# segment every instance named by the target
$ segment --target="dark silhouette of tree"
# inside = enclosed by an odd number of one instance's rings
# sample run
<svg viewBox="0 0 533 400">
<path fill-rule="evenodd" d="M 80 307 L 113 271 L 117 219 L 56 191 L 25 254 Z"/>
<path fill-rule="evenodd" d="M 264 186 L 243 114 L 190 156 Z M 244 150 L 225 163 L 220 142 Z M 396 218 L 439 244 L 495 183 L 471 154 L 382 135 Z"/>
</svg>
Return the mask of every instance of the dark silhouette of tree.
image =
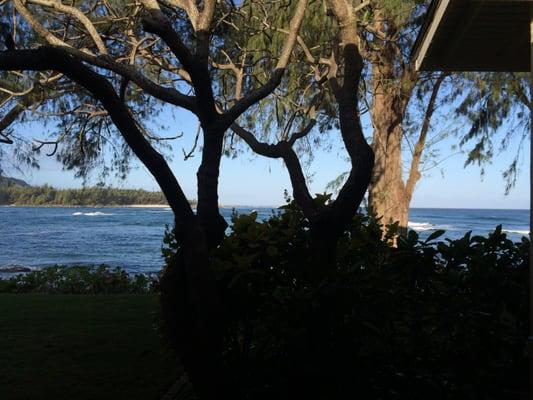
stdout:
<svg viewBox="0 0 533 400">
<path fill-rule="evenodd" d="M 153 0 L 145 0 L 126 5 L 120 2 L 102 2 L 93 7 L 88 4 L 73 6 L 56 1 L 36 1 L 24 2 L 17 0 L 2 4 L 2 15 L 17 15 L 12 31 L 23 32 L 17 39 L 17 48 L 0 52 L 0 70 L 7 71 L 2 77 L 3 84 L 15 87 L 3 91 L 2 105 L 14 104 L 7 116 L 20 117 L 31 106 L 59 117 L 59 135 L 55 140 L 38 142 L 37 147 L 52 146 L 52 152 L 69 168 L 75 169 L 84 175 L 91 169 L 114 133 L 118 131 L 123 142 L 117 142 L 117 156 L 125 160 L 130 152 L 136 155 L 157 181 L 175 215 L 176 229 L 180 252 L 175 264 L 168 267 L 161 282 L 163 314 L 170 336 L 200 398 L 223 398 L 225 382 L 220 363 L 221 349 L 221 312 L 207 255 L 222 239 L 227 225 L 218 210 L 218 179 L 224 133 L 237 117 L 254 104 L 270 94 L 279 83 L 290 58 L 307 1 L 300 0 L 288 27 L 290 33 L 276 53 L 279 58 L 269 79 L 264 83 L 250 85 L 242 98 L 229 105 L 226 111 L 221 111 L 212 90 L 211 55 L 222 50 L 212 45 L 220 41 L 217 28 L 237 7 L 208 0 L 198 6 L 193 1 L 175 1 L 161 5 Z M 157 104 L 169 104 L 183 108 L 195 114 L 200 121 L 203 135 L 202 159 L 198 174 L 198 213 L 194 213 L 177 180 L 161 153 L 152 144 L 152 137 L 143 124 L 142 117 L 157 108 Z M 127 172 L 126 161 L 119 163 L 119 172 Z M 41 88 L 42 98 L 30 96 Z M 19 107 L 17 98 L 28 100 Z M 143 104 L 149 96 L 152 102 Z"/>
<path fill-rule="evenodd" d="M 311 234 L 314 238 L 312 249 L 316 253 L 314 259 L 317 268 L 329 267 L 334 268 L 336 264 L 336 248 L 339 237 L 359 207 L 369 184 L 374 158 L 373 153 L 363 134 L 359 112 L 359 100 L 358 89 L 362 78 L 363 64 L 357 32 L 360 23 L 358 11 L 365 6 L 365 1 L 356 6 L 344 1 L 328 2 L 328 10 L 335 22 L 329 26 L 331 32 L 298 37 L 300 56 L 290 76 L 300 81 L 295 83 L 289 78 L 286 86 L 279 89 L 299 92 L 288 94 L 299 101 L 292 108 L 288 118 L 280 118 L 284 123 L 284 129 L 276 135 L 278 139 L 276 144 L 260 141 L 253 132 L 236 122 L 232 126 L 232 130 L 257 153 L 265 157 L 282 159 L 288 171 L 292 186 L 294 198 L 310 223 Z M 351 169 L 335 200 L 323 202 L 315 201 L 309 191 L 299 158 L 294 148 L 297 142 L 307 137 L 315 127 L 321 114 L 328 111 L 330 118 L 337 120 L 341 138 L 351 163 Z M 311 4 L 313 15 L 322 12 L 321 3 Z M 237 81 L 243 79 L 238 68 L 231 68 Z M 321 57 L 314 56 L 309 48 L 320 49 Z M 329 109 L 324 110 L 322 104 L 324 98 L 328 98 Z M 317 41 L 309 44 L 306 39 Z M 261 119 L 256 125 L 261 126 Z M 329 44 L 323 43 L 327 39 Z"/>
<path fill-rule="evenodd" d="M 308 2 L 303 0 L 288 5 L 275 2 L 257 2 L 250 6 L 263 15 L 258 25 L 244 6 L 207 0 L 199 3 L 188 0 L 155 1 L 141 0 L 126 4 L 118 0 L 74 5 L 45 0 L 13 1 L 3 2 L 1 22 L 9 25 L 15 48 L 7 44 L 0 53 L 1 105 L 6 112 L 0 126 L 3 135 L 28 162 L 34 163 L 31 153 L 21 152 L 25 137 L 16 129 L 15 123 L 26 117 L 49 118 L 56 123 L 56 137 L 32 141 L 30 151 L 46 150 L 48 155 L 54 155 L 67 167 L 84 177 L 95 168 L 110 173 L 103 150 L 112 148 L 112 166 L 119 175 L 127 174 L 130 156 L 134 154 L 155 178 L 174 213 L 177 254 L 165 270 L 161 283 L 162 312 L 167 331 L 200 399 L 226 398 L 230 393 L 236 395 L 230 379 L 222 368 L 222 310 L 216 290 L 208 254 L 221 243 L 227 225 L 218 209 L 218 178 L 226 131 L 245 113 L 256 111 L 261 101 L 273 93 L 283 80 L 297 42 Z M 332 31 L 331 57 L 318 83 L 330 85 L 335 100 L 342 138 L 352 161 L 352 173 L 337 201 L 324 207 L 315 205 L 305 186 L 298 160 L 287 141 L 275 147 L 290 165 L 295 196 L 301 203 L 311 221 L 320 249 L 317 253 L 327 266 L 335 265 L 335 240 L 357 209 L 369 182 L 373 159 L 372 151 L 363 137 L 357 109 L 358 97 L 357 91 L 363 66 L 356 36 L 356 15 L 351 4 L 343 0 L 333 0 L 329 4 L 341 29 Z M 154 134 L 145 126 L 165 106 L 175 106 L 189 111 L 198 118 L 202 134 L 201 162 L 197 175 L 197 213 L 193 211 L 160 148 L 166 138 Z M 236 52 L 243 52 L 234 96 L 228 98 L 222 89 L 228 85 L 222 72 L 237 67 L 229 61 Z M 266 40 L 264 48 L 248 50 L 246 41 L 240 44 L 229 40 L 232 29 L 247 31 L 244 38 L 276 36 L 276 40 Z M 278 26 L 277 17 L 285 7 L 290 7 L 290 16 Z"/>
</svg>

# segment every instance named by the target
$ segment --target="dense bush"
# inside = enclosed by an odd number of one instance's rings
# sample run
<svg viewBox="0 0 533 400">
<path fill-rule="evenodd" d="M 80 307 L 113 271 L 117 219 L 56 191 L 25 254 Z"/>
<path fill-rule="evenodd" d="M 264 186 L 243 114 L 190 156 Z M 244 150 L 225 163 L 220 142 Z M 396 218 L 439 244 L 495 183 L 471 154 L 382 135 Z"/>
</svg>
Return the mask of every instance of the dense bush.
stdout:
<svg viewBox="0 0 533 400">
<path fill-rule="evenodd" d="M 232 231 L 213 256 L 222 295 L 228 316 L 224 356 L 227 368 L 236 379 L 246 398 L 255 399 L 311 398 L 316 399 L 527 399 L 527 377 L 526 344 L 528 317 L 527 270 L 529 239 L 514 244 L 499 227 L 486 237 L 467 235 L 457 240 L 438 240 L 444 232 L 438 231 L 422 241 L 414 231 L 399 240 L 396 247 L 390 246 L 390 235 L 382 239 L 381 227 L 375 220 L 362 216 L 356 217 L 338 245 L 338 263 L 334 270 L 311 270 L 307 221 L 294 205 L 289 204 L 284 211 L 261 223 L 255 214 L 233 216 Z M 167 258 L 173 253 L 171 248 L 166 251 Z"/>
<path fill-rule="evenodd" d="M 158 291 L 158 279 L 144 274 L 129 275 L 123 270 L 119 268 L 111 268 L 105 265 L 101 265 L 97 267 L 85 266 L 58 266 L 48 267 L 23 274 L 19 274 L 6 279 L 0 279 L 0 293 L 31 293 L 66 294 L 112 294 L 125 293 L 146 294 Z"/>
</svg>

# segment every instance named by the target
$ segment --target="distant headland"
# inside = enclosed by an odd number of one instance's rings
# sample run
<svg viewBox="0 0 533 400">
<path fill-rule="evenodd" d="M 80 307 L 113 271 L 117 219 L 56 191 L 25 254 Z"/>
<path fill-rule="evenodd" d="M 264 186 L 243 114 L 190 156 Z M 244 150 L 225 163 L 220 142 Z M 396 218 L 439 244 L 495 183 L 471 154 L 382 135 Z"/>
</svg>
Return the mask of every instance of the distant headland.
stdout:
<svg viewBox="0 0 533 400">
<path fill-rule="evenodd" d="M 23 180 L 9 177 L 4 177 L 0 176 L 0 205 L 31 206 L 62 206 L 66 207 L 85 206 L 107 207 L 114 206 L 121 206 L 144 207 L 152 206 L 156 207 L 161 206 L 167 206 L 167 202 L 162 192 L 155 192 L 139 189 L 123 189 L 97 186 L 78 189 L 58 189 L 48 185 L 36 186 L 32 186 Z M 196 204 L 196 200 L 189 200 L 192 206 Z"/>
<path fill-rule="evenodd" d="M 30 187 L 30 185 L 26 182 L 24 180 L 15 178 L 0 176 L 0 187 L 13 186 Z"/>
</svg>

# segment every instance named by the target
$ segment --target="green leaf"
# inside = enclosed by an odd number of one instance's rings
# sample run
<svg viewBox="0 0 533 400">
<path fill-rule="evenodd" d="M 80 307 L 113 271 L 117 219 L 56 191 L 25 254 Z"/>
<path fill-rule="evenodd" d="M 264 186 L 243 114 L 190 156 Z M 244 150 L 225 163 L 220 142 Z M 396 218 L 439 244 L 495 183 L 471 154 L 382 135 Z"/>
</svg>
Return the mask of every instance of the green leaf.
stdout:
<svg viewBox="0 0 533 400">
<path fill-rule="evenodd" d="M 438 238 L 444 234 L 445 232 L 445 230 L 437 230 L 435 231 L 429 235 L 429 236 L 425 241 L 426 244 Z"/>
</svg>

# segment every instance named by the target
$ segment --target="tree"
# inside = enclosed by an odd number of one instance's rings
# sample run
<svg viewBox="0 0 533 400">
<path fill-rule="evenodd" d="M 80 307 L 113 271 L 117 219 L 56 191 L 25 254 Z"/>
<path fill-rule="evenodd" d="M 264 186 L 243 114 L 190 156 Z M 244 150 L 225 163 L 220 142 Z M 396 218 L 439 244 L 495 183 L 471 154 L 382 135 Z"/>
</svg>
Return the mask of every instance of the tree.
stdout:
<svg viewBox="0 0 533 400">
<path fill-rule="evenodd" d="M 303 29 L 308 34 L 297 37 L 300 56 L 291 66 L 290 76 L 284 86 L 280 87 L 274 102 L 281 108 L 286 97 L 282 91 L 289 91 L 291 113 L 288 118 L 283 115 L 277 124 L 272 124 L 274 129 L 283 126 L 283 131 L 277 134 L 278 143 L 272 144 L 260 140 L 252 131 L 237 123 L 232 124 L 232 130 L 255 152 L 265 157 L 283 159 L 290 177 L 294 199 L 309 222 L 311 235 L 313 239 L 313 258 L 316 268 L 336 268 L 336 246 L 340 236 L 359 208 L 369 183 L 374 156 L 364 137 L 360 119 L 358 90 L 363 72 L 363 62 L 357 37 L 359 22 L 358 11 L 364 7 L 364 1 L 356 6 L 344 1 L 333 1 L 328 3 L 333 22 L 327 25 L 327 31 L 313 32 Z M 351 163 L 351 169 L 335 200 L 316 201 L 310 194 L 297 152 L 294 148 L 298 141 L 309 136 L 323 113 L 328 113 L 327 118 L 337 120 L 341 139 Z M 310 13 L 315 16 L 323 12 L 321 1 L 310 4 Z M 265 130 L 269 128 L 262 119 L 256 120 L 249 118 L 253 125 Z M 234 80 L 242 79 L 239 68 L 231 61 Z M 311 48 L 318 54 L 313 56 Z M 287 34 L 280 30 L 277 34 Z M 252 43 L 252 48 L 258 44 Z"/>
<path fill-rule="evenodd" d="M 488 74 L 428 73 L 416 71 L 409 56 L 429 2 L 421 1 L 374 0 L 361 2 L 357 8 L 357 38 L 361 55 L 365 64 L 361 76 L 359 110 L 361 115 L 367 113 L 369 122 L 368 136 L 372 135 L 372 147 L 376 158 L 368 198 L 369 207 L 386 224 L 399 222 L 399 233 L 407 233 L 409 207 L 417 184 L 425 171 L 437 165 L 441 159 L 451 155 L 435 155 L 432 147 L 446 136 L 457 135 L 459 144 L 468 154 L 466 164 L 482 163 L 491 159 L 497 130 L 507 122 L 514 121 L 508 128 L 500 147 L 507 147 L 518 126 L 527 124 L 528 119 L 520 117 L 528 111 L 527 80 L 513 74 Z M 319 142 L 321 133 L 331 127 L 331 108 L 326 105 L 333 100 L 320 89 L 320 110 L 308 100 L 315 98 L 308 92 L 315 74 L 320 80 L 320 67 L 328 57 L 327 36 L 322 32 L 331 28 L 331 17 L 314 11 L 315 19 L 307 19 L 301 28 L 298 44 L 305 47 L 303 53 L 307 64 L 288 72 L 292 87 L 297 88 L 288 94 L 291 100 L 287 102 L 287 96 L 271 97 L 270 121 L 279 121 L 270 136 L 283 137 L 287 135 L 287 126 L 299 126 L 303 136 L 309 135 L 311 128 L 315 130 L 314 144 Z M 517 157 L 503 174 L 510 188 L 517 171 Z M 348 171 L 334 181 L 333 188 L 339 188 L 349 175 Z M 256 122 L 255 129 L 265 131 L 265 117 Z M 272 157 L 254 143 L 251 150 L 265 156 Z M 297 120 L 303 115 L 312 121 L 307 126 Z M 289 125 L 279 114 L 291 115 Z M 528 131 L 526 127 L 523 131 L 522 140 Z M 241 129 L 239 136 L 247 140 Z M 247 119 L 243 124 L 251 125 Z M 468 149 L 469 142 L 474 146 Z"/>
<path fill-rule="evenodd" d="M 519 173 L 520 157 L 524 141 L 530 136 L 530 106 L 531 102 L 530 79 L 529 74 L 521 73 L 464 73 L 461 88 L 465 93 L 456 111 L 457 115 L 465 121 L 468 128 L 460 136 L 460 144 L 463 148 L 470 144 L 471 148 L 467 149 L 467 158 L 465 162 L 465 166 L 476 164 L 481 167 L 481 173 L 484 174 L 484 165 L 489 162 L 502 151 L 508 151 L 511 144 L 518 142 L 512 161 L 502 173 L 505 183 L 505 191 L 507 195 L 515 185 L 517 177 Z"/>
<path fill-rule="evenodd" d="M 369 35 L 363 32 L 361 38 L 366 44 L 369 67 L 370 112 L 373 130 L 372 146 L 376 155 L 376 164 L 369 192 L 369 207 L 379 216 L 383 216 L 384 223 L 399 222 L 400 232 L 406 232 L 409 208 L 415 188 L 425 168 L 431 167 L 432 161 L 423 158 L 429 154 L 432 142 L 438 142 L 443 135 L 457 135 L 459 146 L 468 153 L 465 166 L 477 162 L 481 164 L 491 159 L 498 129 L 502 127 L 507 130 L 500 146 L 506 149 L 519 125 L 527 124 L 527 118 L 520 117 L 526 112 L 529 102 L 526 95 L 527 81 L 514 74 L 492 73 L 425 73 L 415 70 L 410 58 L 410 51 L 414 44 L 415 34 L 423 21 L 427 3 L 412 1 L 402 2 L 383 0 L 369 4 Z M 516 176 L 518 154 L 503 175 L 507 182 L 507 192 Z M 406 146 L 411 157 L 405 169 L 402 159 Z M 522 139 L 528 133 L 526 128 L 522 133 Z M 471 149 L 466 148 L 470 142 L 474 143 Z M 435 121 L 440 121 L 440 128 Z"/>
<path fill-rule="evenodd" d="M 222 239 L 227 225 L 218 210 L 218 178 L 224 133 L 234 120 L 248 108 L 270 94 L 279 83 L 288 64 L 307 2 L 300 0 L 288 27 L 289 33 L 279 49 L 279 57 L 270 78 L 263 84 L 251 84 L 243 97 L 231 104 L 226 111 L 221 112 L 213 92 L 211 61 L 220 50 L 219 25 L 233 14 L 235 6 L 208 0 L 199 6 L 191 1 L 175 1 L 161 6 L 154 0 L 145 0 L 128 4 L 121 2 L 101 2 L 66 5 L 58 1 L 33 0 L 26 2 L 15 0 L 2 5 L 2 15 L 15 15 L 15 23 L 10 30 L 17 49 L 6 42 L 6 50 L 0 53 L 0 70 L 11 71 L 3 75 L 3 81 L 25 89 L 21 90 L 5 90 L 4 106 L 15 103 L 6 116 L 19 117 L 29 104 L 41 107 L 30 97 L 27 102 L 16 103 L 16 99 L 34 92 L 35 87 L 43 87 L 47 105 L 60 119 L 58 126 L 62 132 L 56 140 L 40 144 L 54 146 L 53 153 L 63 146 L 62 161 L 84 173 L 101 151 L 102 147 L 116 130 L 126 145 L 119 148 L 133 152 L 154 176 L 174 213 L 180 251 L 175 264 L 168 267 L 161 283 L 163 312 L 171 338 L 200 398 L 216 398 L 223 395 L 225 383 L 220 364 L 221 350 L 221 312 L 207 255 Z M 199 118 L 203 134 L 202 160 L 198 173 L 198 202 L 196 215 L 192 210 L 176 178 L 164 158 L 151 143 L 149 134 L 138 117 L 154 109 L 142 103 L 149 97 L 161 104 L 169 104 L 189 110 Z M 194 95 L 182 93 L 183 88 L 192 91 Z M 3 134 L 5 141 L 12 141 L 7 134 Z M 14 38 L 16 32 L 24 33 Z"/>
<path fill-rule="evenodd" d="M 165 270 L 161 283 L 161 299 L 166 328 L 200 399 L 227 397 L 231 381 L 221 368 L 223 319 L 208 255 L 221 243 L 227 225 L 218 210 L 218 176 L 226 131 L 248 110 L 255 107 L 281 84 L 295 46 L 308 2 L 303 0 L 287 5 L 276 2 L 253 2 L 249 6 L 263 14 L 260 24 L 255 24 L 247 6 L 208 0 L 198 3 L 188 0 L 173 0 L 160 3 L 154 0 L 78 2 L 67 5 L 57 0 L 13 0 L 1 4 L 3 28 L 13 40 L 5 40 L 5 50 L 0 52 L 2 108 L 7 110 L 1 123 L 3 142 L 22 146 L 24 139 L 19 132 L 6 128 L 27 115 L 51 117 L 56 123 L 57 137 L 32 144 L 35 150 L 51 146 L 51 154 L 83 176 L 90 170 L 103 165 L 102 154 L 106 146 L 114 149 L 114 163 L 120 175 L 127 173 L 129 155 L 133 152 L 155 178 L 174 213 L 176 225 L 177 255 Z M 352 172 L 337 201 L 325 207 L 316 205 L 302 183 L 301 169 L 288 139 L 273 147 L 294 168 L 291 173 L 295 195 L 312 221 L 314 233 L 327 240 L 322 257 L 327 266 L 334 266 L 335 241 L 325 234 L 331 232 L 334 238 L 356 211 L 368 185 L 373 163 L 372 151 L 364 139 L 358 114 L 358 87 L 363 66 L 356 35 L 357 11 L 347 0 L 330 0 L 329 5 L 340 28 L 332 32 L 331 55 L 320 75 L 320 85 L 327 82 L 337 103 L 341 135 L 352 161 Z M 197 173 L 198 189 L 197 214 L 193 212 L 177 180 L 157 146 L 164 138 L 153 134 L 144 125 L 145 120 L 155 115 L 162 106 L 180 107 L 193 113 L 199 120 L 203 140 L 201 164 Z M 246 30 L 245 39 L 255 35 L 270 37 L 275 33 L 283 33 L 282 37 L 247 56 L 247 43 L 234 43 L 227 32 L 232 29 Z M 235 71 L 235 97 L 225 97 L 226 75 L 220 71 Z M 282 9 L 290 7 L 291 15 L 280 27 L 275 22 Z M 239 67 L 230 61 L 236 52 L 243 52 Z M 238 27 L 234 21 L 245 21 L 244 27 Z M 259 69 L 269 74 L 253 73 Z"/>
<path fill-rule="evenodd" d="M 406 231 L 408 208 L 416 183 L 420 177 L 420 166 L 438 96 L 447 74 L 434 75 L 417 73 L 409 60 L 409 50 L 415 38 L 415 28 L 420 25 L 422 10 L 419 1 L 378 0 L 357 2 L 353 7 L 349 7 L 351 14 L 349 24 L 354 26 L 352 41 L 357 48 L 360 59 L 357 84 L 351 89 L 358 93 L 358 116 L 369 112 L 373 130 L 372 148 L 375 155 L 375 162 L 369 194 L 369 203 L 374 213 L 383 217 L 385 224 L 399 221 L 400 231 Z M 263 156 L 283 159 L 290 175 L 295 199 L 305 211 L 309 219 L 313 221 L 316 210 L 305 204 L 308 200 L 306 182 L 299 165 L 295 166 L 293 154 L 281 149 L 287 142 L 291 148 L 298 140 L 309 135 L 314 130 L 323 133 L 334 127 L 340 128 L 342 135 L 343 123 L 336 125 L 335 104 L 340 103 L 337 91 L 321 83 L 329 79 L 328 73 L 337 67 L 335 49 L 331 47 L 332 37 L 323 32 L 339 29 L 341 36 L 346 34 L 346 29 L 339 21 L 339 27 L 335 26 L 339 19 L 336 6 L 330 3 L 326 13 L 319 13 L 322 3 L 312 3 L 314 19 L 307 19 L 303 24 L 298 41 L 302 54 L 302 61 L 289 72 L 288 84 L 279 90 L 289 87 L 292 91 L 270 98 L 270 105 L 264 108 L 271 118 L 248 119 L 232 126 L 234 132 L 250 146 L 253 151 Z M 402 125 L 408 118 L 411 131 L 418 130 L 407 180 L 403 180 L 402 146 L 406 133 Z M 341 203 L 347 187 L 353 185 L 354 158 L 345 142 L 352 164 L 352 171 L 344 173 L 337 186 L 342 186 L 336 201 Z M 264 138 L 277 136 L 278 144 L 268 146 L 267 141 L 259 142 L 251 132 L 254 128 L 262 130 Z M 416 95 L 421 103 L 427 103 L 421 117 L 419 110 L 409 109 L 409 101 Z M 321 229 L 331 238 L 331 229 Z M 289 114 L 288 123 L 280 114 Z M 355 206 L 359 207 L 361 201 L 358 197 Z M 249 125 L 247 130 L 241 125 Z"/>
</svg>

